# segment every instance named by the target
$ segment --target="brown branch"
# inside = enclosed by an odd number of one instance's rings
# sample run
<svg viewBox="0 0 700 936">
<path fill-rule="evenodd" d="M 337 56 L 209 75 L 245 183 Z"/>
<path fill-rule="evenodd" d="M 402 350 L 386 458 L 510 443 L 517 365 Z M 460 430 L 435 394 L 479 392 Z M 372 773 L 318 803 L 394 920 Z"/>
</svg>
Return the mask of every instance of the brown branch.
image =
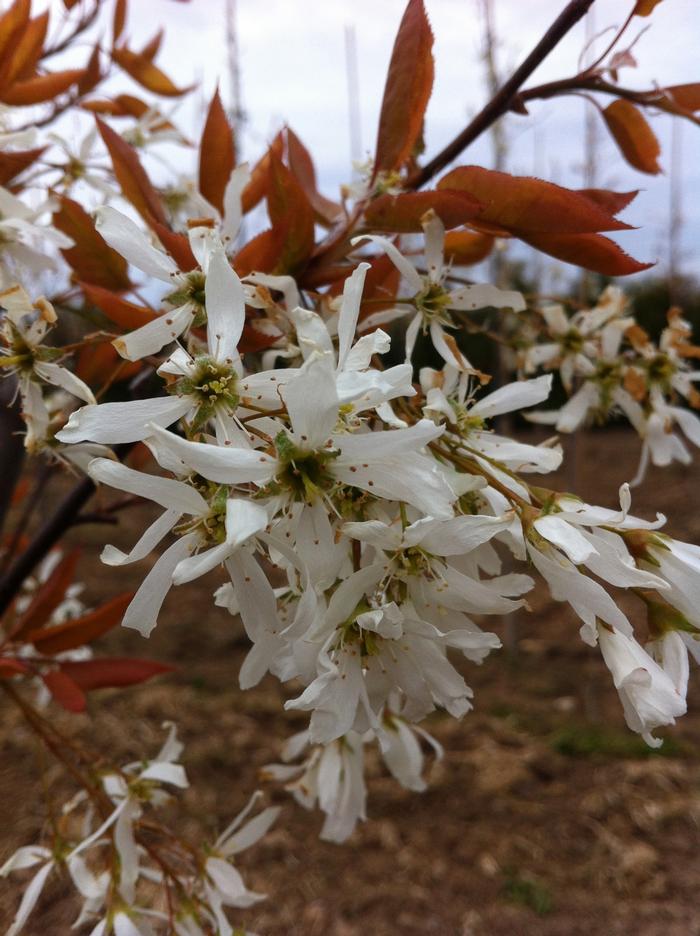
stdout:
<svg viewBox="0 0 700 936">
<path fill-rule="evenodd" d="M 96 489 L 91 479 L 86 477 L 75 485 L 56 510 L 39 530 L 27 548 L 18 557 L 0 581 L 0 618 L 4 614 L 21 587 L 23 582 L 31 573 L 34 568 L 48 553 L 69 527 L 73 524 L 75 517 Z"/>
<path fill-rule="evenodd" d="M 700 125 L 700 119 L 690 111 L 685 111 L 673 102 L 672 98 L 661 88 L 654 88 L 646 90 L 637 90 L 625 88 L 604 79 L 600 75 L 584 72 L 576 76 L 546 83 L 526 89 L 516 95 L 511 103 L 511 110 L 522 111 L 527 102 L 539 99 L 547 99 L 572 92 L 585 91 L 600 93 L 624 99 L 643 107 L 655 107 L 677 116 L 682 117 Z"/>
<path fill-rule="evenodd" d="M 15 488 L 20 476 L 24 458 L 24 423 L 21 417 L 19 401 L 17 397 L 17 385 L 14 377 L 3 380 L 0 386 L 0 464 L 0 533 L 10 506 Z"/>
<path fill-rule="evenodd" d="M 410 189 L 419 189 L 450 163 L 501 116 L 510 110 L 521 86 L 576 23 L 582 19 L 595 0 L 571 0 L 527 57 L 496 94 L 457 137 L 408 180 L 406 187 Z"/>
</svg>

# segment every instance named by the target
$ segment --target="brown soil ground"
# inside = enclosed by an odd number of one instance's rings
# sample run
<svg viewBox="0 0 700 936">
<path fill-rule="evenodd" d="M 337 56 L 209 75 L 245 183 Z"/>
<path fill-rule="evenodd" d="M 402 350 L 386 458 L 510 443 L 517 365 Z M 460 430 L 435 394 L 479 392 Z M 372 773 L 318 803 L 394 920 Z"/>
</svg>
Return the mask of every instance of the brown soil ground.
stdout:
<svg viewBox="0 0 700 936">
<path fill-rule="evenodd" d="M 269 798 L 285 808 L 273 833 L 240 860 L 248 883 L 271 897 L 240 921 L 263 936 L 417 936 L 422 933 L 443 936 L 692 936 L 700 933 L 698 831 L 700 820 L 700 680 L 690 692 L 688 715 L 667 736 L 660 754 L 653 754 L 625 728 L 618 699 L 598 653 L 580 642 L 572 613 L 537 590 L 532 613 L 496 625 L 511 648 L 495 654 L 480 667 L 466 666 L 477 707 L 460 723 L 436 715 L 427 726 L 446 747 L 445 760 L 430 769 L 430 790 L 422 795 L 405 792 L 373 761 L 369 768 L 369 819 L 344 847 L 319 842 L 320 814 L 307 814 L 283 792 L 269 788 Z M 120 631 L 103 640 L 100 650 L 165 658 L 181 667 L 176 674 L 129 691 L 93 693 L 89 716 L 54 715 L 65 729 L 95 742 L 119 762 L 158 746 L 164 719 L 178 721 L 193 789 L 183 797 L 179 818 L 186 830 L 222 828 L 258 784 L 258 768 L 278 758 L 282 741 L 305 722 L 282 711 L 282 702 L 293 692 L 270 678 L 243 695 L 236 686 L 242 652 L 239 629 L 225 611 L 213 608 L 209 595 L 217 583 L 212 575 L 206 582 L 180 588 L 169 599 L 159 626 L 147 646 L 135 635 Z M 42 823 L 41 764 L 36 745 L 16 714 L 6 709 L 0 731 L 0 862 L 19 845 L 36 841 Z M 612 430 L 579 438 L 575 470 L 557 477 L 555 487 L 574 490 L 597 503 L 615 507 L 618 484 L 635 472 L 639 442 L 630 434 Z M 700 543 L 699 461 L 693 467 L 653 470 L 635 496 L 635 512 L 643 516 L 658 508 L 670 517 L 668 531 L 682 539 Z M 146 564 L 117 571 L 101 567 L 95 558 L 102 541 L 133 543 L 146 518 L 145 509 L 124 514 L 120 529 L 81 527 L 74 538 L 86 544 L 81 573 L 94 602 L 139 584 Z M 75 907 L 58 881 L 46 893 L 26 932 L 30 936 L 68 933 Z M 19 895 L 17 887 L 5 882 L 0 888 L 0 923 L 10 921 Z M 57 768 L 49 767 L 46 778 L 57 795 L 71 790 Z"/>
</svg>

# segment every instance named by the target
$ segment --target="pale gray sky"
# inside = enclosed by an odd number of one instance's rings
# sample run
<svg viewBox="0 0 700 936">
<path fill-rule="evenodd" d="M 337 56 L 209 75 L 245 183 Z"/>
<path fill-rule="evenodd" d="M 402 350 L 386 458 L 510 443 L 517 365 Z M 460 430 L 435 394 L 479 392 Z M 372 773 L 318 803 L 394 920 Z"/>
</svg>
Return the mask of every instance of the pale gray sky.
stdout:
<svg viewBox="0 0 700 936">
<path fill-rule="evenodd" d="M 350 175 L 350 148 L 344 34 L 346 25 L 355 29 L 359 72 L 362 143 L 365 151 L 372 151 L 386 70 L 394 38 L 404 7 L 404 0 L 236 0 L 243 105 L 249 117 L 242 145 L 245 157 L 253 160 L 284 121 L 289 123 L 313 153 L 325 192 L 331 196 Z M 436 80 L 427 118 L 427 155 L 434 153 L 456 133 L 484 102 L 483 72 L 479 59 L 482 31 L 478 0 L 425 0 L 435 37 Z M 138 44 L 164 24 L 167 38 L 158 62 L 181 85 L 198 78 L 201 86 L 200 108 L 220 78 L 223 95 L 230 98 L 225 49 L 225 0 L 193 0 L 185 5 L 167 0 L 132 1 L 128 31 Z M 510 144 L 509 171 L 520 174 L 534 174 L 574 187 L 582 185 L 584 102 L 573 97 L 533 104 L 530 117 L 508 116 L 507 123 Z M 621 190 L 644 189 L 624 217 L 643 229 L 621 235 L 619 242 L 639 260 L 659 260 L 659 268 L 666 265 L 669 208 L 670 118 L 662 114 L 651 121 L 662 143 L 663 176 L 641 175 L 622 161 L 600 121 L 599 185 Z M 623 71 L 624 83 L 637 88 L 699 80 L 700 15 L 697 0 L 664 0 L 649 19 L 637 18 L 627 37 L 650 25 L 634 49 L 640 68 Z M 561 0 L 493 0 L 502 69 L 507 72 L 524 57 L 565 3 Z M 700 275 L 700 252 L 696 247 L 700 230 L 700 128 L 684 122 L 680 138 L 685 220 L 682 241 L 682 269 Z M 577 26 L 531 79 L 537 83 L 573 73 L 584 41 L 584 25 Z M 622 22 L 630 8 L 630 0 L 598 0 L 594 5 L 596 30 Z M 491 165 L 490 140 L 482 138 L 460 161 Z M 195 124 L 191 103 L 183 107 L 183 124 L 187 129 Z"/>
</svg>

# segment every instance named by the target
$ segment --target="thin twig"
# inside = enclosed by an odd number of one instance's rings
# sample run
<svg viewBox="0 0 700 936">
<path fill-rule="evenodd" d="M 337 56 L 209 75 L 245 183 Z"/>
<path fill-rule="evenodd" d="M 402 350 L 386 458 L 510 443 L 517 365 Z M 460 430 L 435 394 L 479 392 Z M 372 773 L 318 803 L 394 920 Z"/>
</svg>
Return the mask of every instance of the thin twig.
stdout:
<svg viewBox="0 0 700 936">
<path fill-rule="evenodd" d="M 27 578 L 38 563 L 45 557 L 67 529 L 72 525 L 75 517 L 94 492 L 96 488 L 92 480 L 87 477 L 77 483 L 61 503 L 55 512 L 39 530 L 27 549 L 22 552 L 0 580 L 0 617 L 4 614 L 21 587 L 23 582 Z"/>
<path fill-rule="evenodd" d="M 531 52 L 508 80 L 482 110 L 457 137 L 408 180 L 406 188 L 419 189 L 450 163 L 501 116 L 510 110 L 520 88 L 529 77 L 567 33 L 583 18 L 595 0 L 571 0 L 550 27 Z"/>
</svg>

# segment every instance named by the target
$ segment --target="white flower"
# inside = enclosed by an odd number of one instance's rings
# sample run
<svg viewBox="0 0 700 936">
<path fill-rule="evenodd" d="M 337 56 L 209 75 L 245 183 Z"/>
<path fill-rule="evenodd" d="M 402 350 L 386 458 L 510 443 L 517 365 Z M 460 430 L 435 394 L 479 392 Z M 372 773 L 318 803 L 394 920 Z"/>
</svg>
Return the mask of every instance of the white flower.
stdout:
<svg viewBox="0 0 700 936">
<path fill-rule="evenodd" d="M 279 430 L 274 438 L 275 457 L 232 445 L 227 447 L 187 441 L 154 426 L 154 434 L 160 447 L 206 478 L 223 484 L 268 483 L 287 500 L 311 503 L 319 498 L 323 499 L 338 485 L 362 490 L 379 498 L 402 500 L 436 516 L 450 516 L 455 495 L 435 461 L 420 451 L 443 432 L 429 420 L 422 420 L 409 428 L 386 431 L 335 431 L 340 413 L 332 356 L 325 354 L 308 360 L 298 374 L 281 388 L 280 394 L 286 406 L 291 426 L 289 430 L 275 420 Z"/>
<path fill-rule="evenodd" d="M 212 420 L 223 443 L 234 431 L 231 421 L 243 393 L 256 393 L 256 381 L 241 382 L 242 366 L 237 346 L 245 323 L 245 302 L 241 283 L 227 260 L 221 247 L 212 248 L 204 289 L 207 318 L 207 352 L 191 357 L 180 347 L 160 366 L 158 373 L 170 379 L 169 396 L 118 403 L 110 403 L 85 407 L 72 414 L 67 424 L 56 436 L 63 443 L 73 443 L 85 440 L 113 444 L 143 440 L 151 434 L 150 423 L 166 427 L 184 417 L 192 422 L 194 428 L 200 428 Z M 263 382 L 269 384 L 270 378 L 266 375 Z"/>
<path fill-rule="evenodd" d="M 674 607 L 696 628 L 700 628 L 700 546 L 679 541 L 667 535 L 649 530 L 638 530 L 634 529 L 624 536 L 642 568 L 661 580 L 661 585 L 652 586 L 660 590 L 665 588 L 662 596 Z"/>
<path fill-rule="evenodd" d="M 223 907 L 247 908 L 264 899 L 265 895 L 248 890 L 239 871 L 234 866 L 233 857 L 258 842 L 269 830 L 279 815 L 280 807 L 268 807 L 246 822 L 248 816 L 262 794 L 256 792 L 241 812 L 218 838 L 204 864 L 202 883 L 207 906 L 214 916 L 220 936 L 232 936 L 233 930 L 225 915 Z"/>
<path fill-rule="evenodd" d="M 621 317 L 627 301 L 618 287 L 608 287 L 601 295 L 595 308 L 582 310 L 571 317 L 567 316 L 563 306 L 556 304 L 544 305 L 539 311 L 544 321 L 550 340 L 527 349 L 522 358 L 522 364 L 526 373 L 531 373 L 541 366 L 558 368 L 565 387 L 570 392 L 575 375 L 589 376 L 595 369 L 595 363 L 599 358 L 614 359 L 621 338 L 625 330 L 634 323 L 634 319 Z"/>
<path fill-rule="evenodd" d="M 444 260 L 444 227 L 439 217 L 431 210 L 424 219 L 426 274 L 422 275 L 399 251 L 391 241 L 383 237 L 365 234 L 352 240 L 353 245 L 365 240 L 377 245 L 385 252 L 406 283 L 411 296 L 411 302 L 369 316 L 362 322 L 365 330 L 407 315 L 412 316 L 406 332 L 406 361 L 411 359 L 419 330 L 429 332 L 434 347 L 447 363 L 463 371 L 474 372 L 470 363 L 459 349 L 453 336 L 444 331 L 456 327 L 449 311 L 473 311 L 487 307 L 509 308 L 517 312 L 526 309 L 522 294 L 514 291 L 504 291 L 487 284 L 468 285 L 448 291 L 443 284 L 450 274 Z"/>
<path fill-rule="evenodd" d="M 662 741 L 650 733 L 657 727 L 675 723 L 675 719 L 686 713 L 686 703 L 669 676 L 636 641 L 634 637 L 599 625 L 599 644 L 604 660 L 612 675 L 622 703 L 626 721 L 630 729 L 640 734 L 650 747 L 661 747 Z"/>
<path fill-rule="evenodd" d="M 163 347 L 173 342 L 189 329 L 198 317 L 205 315 L 205 284 L 211 258 L 223 250 L 220 240 L 210 228 L 197 225 L 188 231 L 190 246 L 200 268 L 189 272 L 181 272 L 171 257 L 153 245 L 146 234 L 129 218 L 110 206 L 103 206 L 96 211 L 96 228 L 106 241 L 131 264 L 155 279 L 169 285 L 171 291 L 164 297 L 171 309 L 145 325 L 115 340 L 113 345 L 124 358 L 134 361 L 158 353 Z M 212 341 L 216 340 L 218 330 L 214 330 Z M 218 307 L 212 314 L 219 313 Z"/>
<path fill-rule="evenodd" d="M 17 936 L 23 929 L 42 892 L 48 878 L 53 870 L 65 864 L 74 884 L 83 897 L 87 900 L 102 896 L 104 889 L 101 883 L 89 870 L 80 856 L 76 853 L 65 855 L 65 842 L 62 851 L 53 852 L 49 849 L 38 845 L 21 847 L 0 868 L 0 877 L 4 877 L 13 872 L 41 865 L 28 884 L 12 923 L 4 936 Z"/>
<path fill-rule="evenodd" d="M 182 584 L 202 575 L 229 559 L 242 544 L 267 526 L 268 516 L 264 507 L 250 500 L 230 497 L 226 488 L 210 486 L 207 499 L 192 485 L 179 480 L 157 477 L 136 471 L 110 459 L 94 459 L 89 466 L 90 476 L 96 481 L 151 500 L 165 508 L 165 512 L 149 527 L 127 555 L 109 544 L 103 550 L 101 558 L 107 565 L 120 565 L 144 559 L 178 523 L 185 514 L 192 518 L 185 525 L 180 538 L 163 553 L 146 577 L 126 611 L 122 626 L 135 628 L 144 636 L 148 636 L 156 624 L 159 611 L 172 583 Z"/>
<path fill-rule="evenodd" d="M 326 815 L 320 838 L 327 841 L 343 842 L 351 835 L 358 820 L 366 820 L 366 787 L 364 777 L 364 738 L 356 732 L 350 732 L 345 736 L 325 746 L 316 746 L 300 765 L 280 764 L 265 765 L 264 771 L 270 778 L 287 781 L 286 788 L 291 791 L 298 802 L 307 809 L 312 809 L 316 803 Z M 283 759 L 286 763 L 299 757 L 309 743 L 309 732 L 302 732 L 289 739 L 283 752 Z"/>
<path fill-rule="evenodd" d="M 424 757 L 419 738 L 423 738 L 431 745 L 438 760 L 442 759 L 444 752 L 442 746 L 430 734 L 419 727 L 410 724 L 398 716 L 387 712 L 384 718 L 384 744 L 381 749 L 381 755 L 389 771 L 404 788 L 417 792 L 422 792 L 428 787 L 423 777 Z"/>
<path fill-rule="evenodd" d="M 498 471 L 497 465 L 506 465 L 511 471 L 544 473 L 558 469 L 562 460 L 561 446 L 548 444 L 534 446 L 499 435 L 488 428 L 488 421 L 497 416 L 527 408 L 545 400 L 551 391 L 551 376 L 543 376 L 535 379 L 512 382 L 476 400 L 467 398 L 469 383 L 468 376 L 448 364 L 440 371 L 425 367 L 420 370 L 421 387 L 426 395 L 424 414 L 436 420 L 446 419 L 450 430 L 458 437 L 461 449 L 477 456 L 479 465 L 507 482 L 507 476 Z"/>
<path fill-rule="evenodd" d="M 120 895 L 129 904 L 133 903 L 137 881 L 141 873 L 140 860 L 140 850 L 135 838 L 134 825 L 140 818 L 146 804 L 160 805 L 170 798 L 162 784 L 167 784 L 183 789 L 189 786 L 184 769 L 177 761 L 182 752 L 183 746 L 177 739 L 175 726 L 170 724 L 167 738 L 158 754 L 151 760 L 128 764 L 119 773 L 108 772 L 100 776 L 102 787 L 115 806 L 114 810 L 99 827 L 70 852 L 68 860 L 80 855 L 84 851 L 100 841 L 106 832 L 113 827 L 113 842 L 119 858 L 118 886 Z"/>
<path fill-rule="evenodd" d="M 27 425 L 25 444 L 29 450 L 37 450 L 46 440 L 50 419 L 48 407 L 43 396 L 41 385 L 45 383 L 61 388 L 76 397 L 90 403 L 94 403 L 94 397 L 89 387 L 71 372 L 54 361 L 61 352 L 42 344 L 49 330 L 56 323 L 57 317 L 52 305 L 41 296 L 34 304 L 21 286 L 16 285 L 0 293 L 0 308 L 3 313 L 0 322 L 0 368 L 4 374 L 16 374 L 22 401 L 23 416 Z"/>
<path fill-rule="evenodd" d="M 648 410 L 635 426 L 643 441 L 643 445 L 639 468 L 633 484 L 639 484 L 644 479 L 649 459 L 655 465 L 665 467 L 676 461 L 682 464 L 690 464 L 691 455 L 680 436 L 673 431 L 676 426 L 690 442 L 700 448 L 700 418 L 688 408 L 669 404 L 660 389 L 654 387 L 649 394 Z"/>
<path fill-rule="evenodd" d="M 0 285 L 4 285 L 12 281 L 19 274 L 37 276 L 56 267 L 55 260 L 47 253 L 46 244 L 65 249 L 73 246 L 73 241 L 54 227 L 40 223 L 40 219 L 50 214 L 55 208 L 53 201 L 48 199 L 35 208 L 31 208 L 5 188 L 0 187 Z"/>
</svg>

